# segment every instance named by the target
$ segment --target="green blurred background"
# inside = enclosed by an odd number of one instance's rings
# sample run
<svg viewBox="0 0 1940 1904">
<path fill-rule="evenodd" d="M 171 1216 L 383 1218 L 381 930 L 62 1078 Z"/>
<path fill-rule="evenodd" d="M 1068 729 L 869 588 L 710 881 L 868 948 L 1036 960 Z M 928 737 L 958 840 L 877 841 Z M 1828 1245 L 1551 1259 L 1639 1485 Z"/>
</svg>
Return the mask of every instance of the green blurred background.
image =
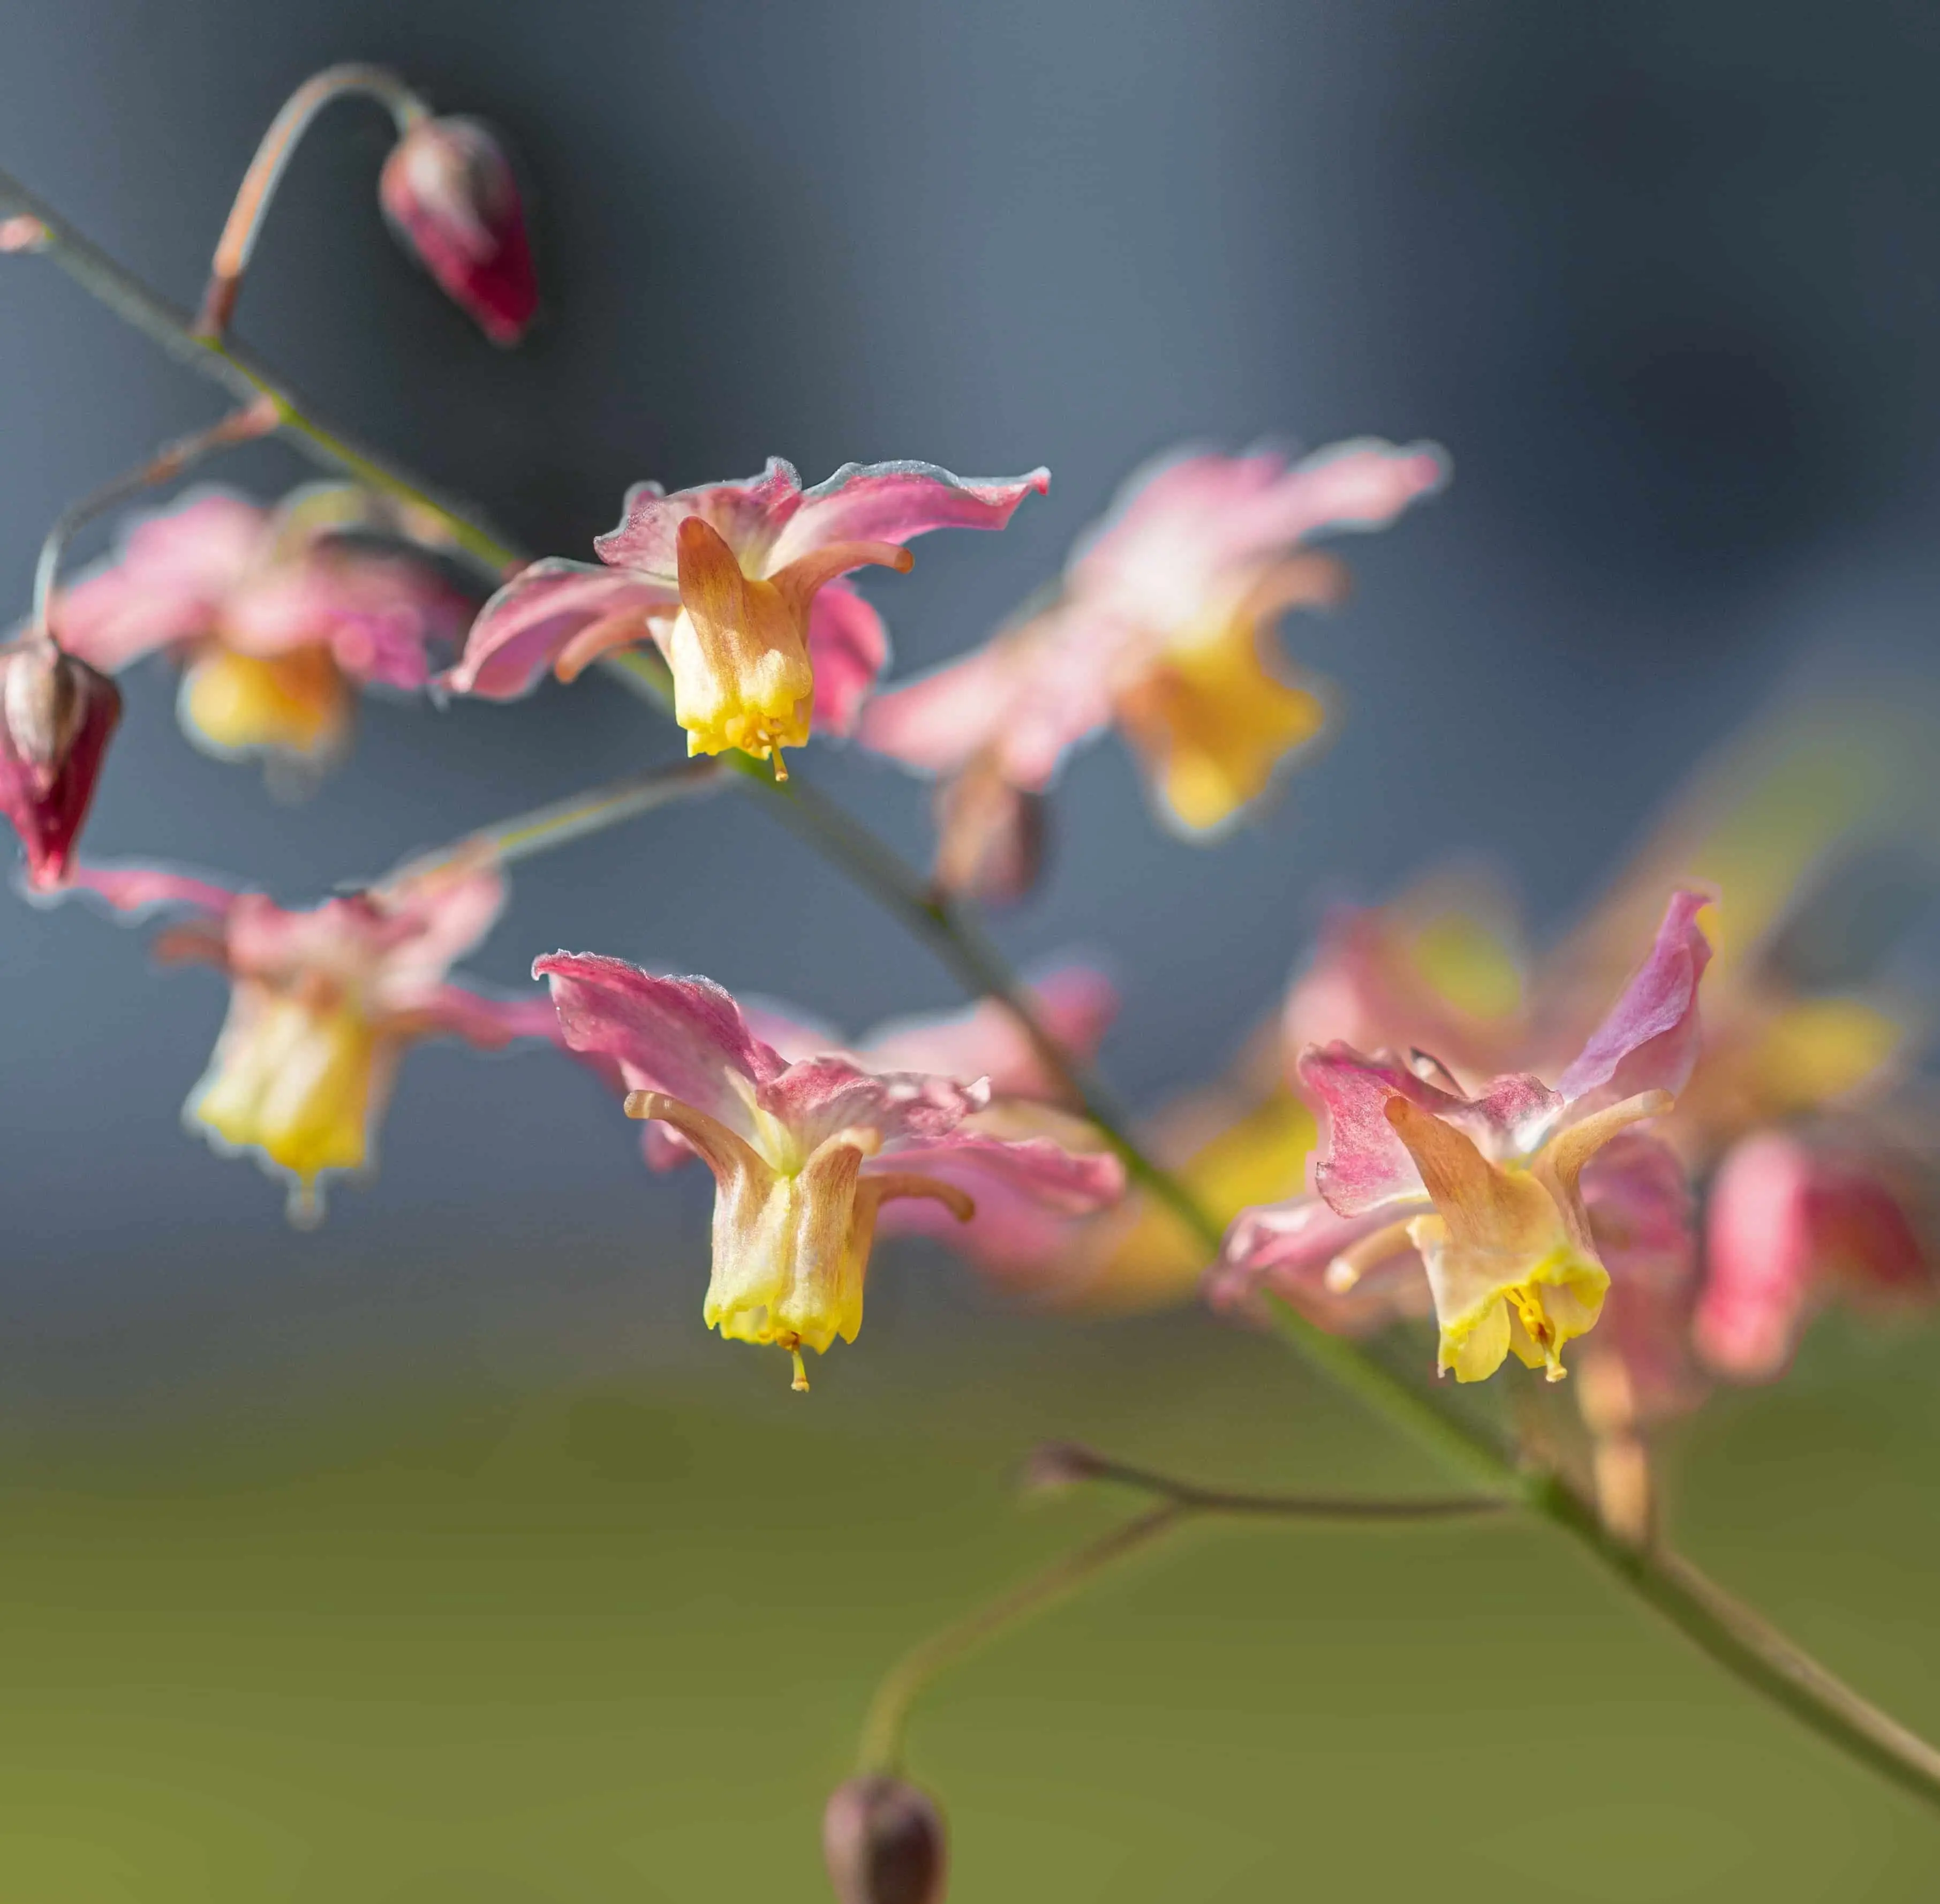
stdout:
<svg viewBox="0 0 1940 1904">
<path fill-rule="evenodd" d="M 369 1393 L 345 1378 L 307 1387 L 294 1343 L 193 1404 L 11 1408 L 0 1445 L 6 1699 L 0 1707 L 0 1890 L 35 1904 L 367 1898 L 469 1904 L 818 1898 L 818 1808 L 841 1775 L 873 1680 L 901 1647 L 1103 1524 L 1130 1502 L 1073 1496 L 1020 1503 L 1011 1472 L 1035 1439 L 1066 1435 L 1209 1479 L 1315 1488 L 1422 1489 L 1435 1478 L 1318 1387 L 1277 1344 L 1197 1318 L 1090 1325 L 981 1317 L 972 1337 L 888 1310 L 867 1347 L 823 1364 L 811 1397 L 790 1396 L 767 1357 L 727 1350 L 691 1375 L 557 1385 L 462 1372 Z M 1940 1823 L 1763 1707 L 1539 1530 L 1479 1524 L 1418 1530 L 1200 1527 L 963 1665 L 917 1710 L 912 1766 L 950 1812 L 956 1899 L 1201 1900 L 1280 1896 L 1619 1899 L 1931 1898 L 1940 1863 Z M 1717 1405 L 1670 1452 L 1675 1527 L 1696 1557 L 1914 1725 L 1939 1729 L 1930 1338 L 1871 1337 L 1840 1321 L 1821 1328 L 1788 1386 Z"/>
</svg>

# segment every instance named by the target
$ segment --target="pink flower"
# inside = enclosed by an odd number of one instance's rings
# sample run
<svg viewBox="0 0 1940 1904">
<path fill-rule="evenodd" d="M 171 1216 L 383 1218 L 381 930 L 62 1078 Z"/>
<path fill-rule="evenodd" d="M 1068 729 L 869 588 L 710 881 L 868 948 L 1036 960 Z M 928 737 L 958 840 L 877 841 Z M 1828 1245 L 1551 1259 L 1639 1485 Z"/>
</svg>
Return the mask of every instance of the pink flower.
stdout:
<svg viewBox="0 0 1940 1904">
<path fill-rule="evenodd" d="M 291 911 L 261 895 L 139 865 L 78 868 L 73 883 L 130 913 L 163 908 L 187 916 L 157 938 L 158 957 L 215 965 L 231 978 L 231 1007 L 209 1067 L 185 1106 L 185 1119 L 225 1153 L 253 1149 L 265 1167 L 290 1177 L 291 1219 L 309 1223 L 322 1214 L 320 1185 L 328 1175 L 367 1168 L 398 1060 L 410 1045 L 431 1036 L 455 1036 L 480 1048 L 498 1049 L 516 1038 L 556 1035 L 544 1000 L 498 1001 L 446 978 L 451 963 L 483 938 L 503 906 L 505 883 L 493 868 L 449 865 L 429 868 L 389 886 Z"/>
<path fill-rule="evenodd" d="M 0 808 L 14 825 L 26 859 L 29 881 L 37 889 L 51 889 L 64 882 L 122 706 L 119 691 L 107 677 L 41 639 L 31 639 L 0 655 Z"/>
<path fill-rule="evenodd" d="M 397 236 L 452 299 L 475 320 L 493 343 L 507 346 L 518 343 L 536 312 L 538 295 L 520 197 L 510 162 L 496 136 L 475 119 L 445 117 L 422 118 L 394 146 L 380 175 L 380 203 Z"/>
<path fill-rule="evenodd" d="M 1097 1207 L 1120 1192 L 1124 1176 L 1115 1158 L 1075 1155 L 1045 1138 L 1014 1142 L 978 1133 L 968 1122 L 990 1103 L 990 1085 L 917 1072 L 871 1073 L 840 1054 L 789 1060 L 756 1034 L 731 996 L 707 979 L 656 978 L 615 959 L 561 953 L 537 961 L 534 974 L 549 979 L 567 1046 L 617 1066 L 629 1089 L 627 1114 L 670 1125 L 707 1164 L 716 1179 L 712 1270 L 703 1317 L 726 1338 L 782 1346 L 795 1358 L 796 1387 L 807 1387 L 800 1350 L 854 1339 L 862 1321 L 864 1285 L 880 1207 L 897 1199 L 932 1199 L 966 1222 L 976 1210 L 967 1182 L 999 1185 L 1063 1208 Z"/>
<path fill-rule="evenodd" d="M 1381 527 L 1444 480 L 1446 465 L 1438 450 L 1366 441 L 1340 445 L 1291 468 L 1277 453 L 1187 455 L 1136 474 L 1110 517 L 1078 546 L 1055 600 L 967 657 L 872 701 L 859 731 L 863 743 L 920 770 L 949 777 L 989 772 L 1023 793 L 1043 791 L 1070 748 L 1116 724 L 1140 753 L 1162 816 L 1190 835 L 1218 830 L 1266 792 L 1281 761 L 1323 726 L 1326 709 L 1317 689 L 1288 680 L 1271 630 L 1286 609 L 1331 604 L 1345 586 L 1343 570 L 1301 546 L 1322 532 Z"/>
<path fill-rule="evenodd" d="M 133 525 L 113 560 L 60 593 L 52 611 L 54 629 L 64 648 L 108 674 L 152 651 L 166 651 L 185 667 L 179 706 L 185 731 L 206 749 L 225 756 L 265 753 L 315 764 L 327 762 L 347 744 L 356 687 L 369 684 L 413 691 L 428 684 L 432 645 L 456 639 L 467 612 L 464 599 L 424 560 L 353 543 L 336 532 L 368 524 L 373 507 L 355 491 L 322 485 L 297 491 L 273 511 L 221 491 L 203 490 Z"/>
<path fill-rule="evenodd" d="M 1909 1219 L 1905 1188 L 1880 1157 L 1860 1155 L 1778 1130 L 1766 1130 L 1743 1139 L 1727 1155 L 1713 1185 L 1707 1217 L 1707 1274 L 1694 1319 L 1697 1348 L 1710 1367 L 1738 1381 L 1765 1381 L 1783 1372 L 1814 1307 L 1838 1289 L 1883 1304 L 1932 1300 L 1935 1278 L 1919 1233 Z"/>
<path fill-rule="evenodd" d="M 1707 896 L 1684 891 L 1673 896 L 1649 957 L 1552 1089 L 1530 1073 L 1506 1073 L 1469 1096 L 1438 1060 L 1417 1052 L 1405 1063 L 1385 1053 L 1368 1059 L 1344 1044 L 1309 1048 L 1299 1061 L 1300 1077 L 1325 1111 L 1325 1149 L 1313 1173 L 1320 1201 L 1353 1230 L 1333 1232 L 1306 1200 L 1243 1214 L 1231 1230 L 1216 1290 L 1229 1301 L 1243 1298 L 1252 1279 L 1282 1277 L 1290 1293 L 1307 1286 L 1319 1240 L 1341 1241 L 1324 1280 L 1338 1294 L 1405 1250 L 1421 1257 L 1441 1329 L 1439 1365 L 1467 1382 L 1491 1375 L 1509 1353 L 1560 1379 L 1564 1344 L 1595 1325 L 1611 1281 L 1592 1229 L 1585 1168 L 1621 1131 L 1667 1111 L 1698 1057 L 1697 992 L 1710 948 L 1695 921 Z M 1363 1231 L 1358 1221 L 1377 1212 L 1386 1220 Z"/>
<path fill-rule="evenodd" d="M 666 493 L 655 484 L 630 490 L 621 525 L 594 543 L 602 566 L 551 558 L 531 566 L 487 603 L 447 683 L 456 691 L 505 700 L 528 692 L 549 667 L 569 680 L 600 654 L 652 639 L 673 673 L 677 717 L 695 754 L 737 748 L 773 758 L 779 748 L 804 745 L 813 722 L 837 736 L 848 734 L 887 656 L 886 636 L 876 612 L 840 578 L 860 566 L 911 566 L 904 543 L 942 527 L 1002 529 L 1025 495 L 1048 488 L 1044 469 L 1016 479 L 972 481 L 920 462 L 845 465 L 822 484 L 805 491 L 793 466 L 776 457 L 759 478 Z"/>
</svg>

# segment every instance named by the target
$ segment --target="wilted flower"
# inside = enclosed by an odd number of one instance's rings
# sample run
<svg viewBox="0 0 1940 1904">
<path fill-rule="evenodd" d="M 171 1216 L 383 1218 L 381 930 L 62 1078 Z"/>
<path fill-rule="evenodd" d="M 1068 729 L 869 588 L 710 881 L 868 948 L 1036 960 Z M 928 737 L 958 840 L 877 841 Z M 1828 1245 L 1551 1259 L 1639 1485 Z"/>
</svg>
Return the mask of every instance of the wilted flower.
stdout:
<svg viewBox="0 0 1940 1904">
<path fill-rule="evenodd" d="M 526 693 L 549 667 L 569 680 L 601 654 L 652 639 L 673 673 L 676 719 L 688 733 L 691 754 L 737 749 L 777 761 L 779 749 L 804 744 L 813 723 L 837 736 L 848 734 L 887 656 L 886 635 L 875 610 L 839 578 L 863 565 L 911 567 L 906 542 L 944 527 L 1003 528 L 1025 495 L 1048 487 L 1045 470 L 1011 480 L 972 481 L 920 462 L 847 465 L 805 492 L 792 465 L 776 457 L 759 478 L 666 493 L 655 484 L 630 490 L 621 526 L 594 543 L 602 566 L 551 558 L 529 567 L 487 603 L 448 682 L 454 690 L 503 699 Z"/>
<path fill-rule="evenodd" d="M 864 1774 L 846 1781 L 831 1794 L 823 1816 L 823 1848 L 825 1865 L 838 1904 L 941 1904 L 947 1881 L 947 1841 L 941 1812 L 929 1796 L 901 1779 L 883 1774 Z"/>
<path fill-rule="evenodd" d="M 1326 1112 L 1326 1149 L 1313 1173 L 1320 1201 L 1351 1231 L 1335 1232 L 1328 1280 L 1337 1291 L 1350 1289 L 1365 1271 L 1410 1250 L 1422 1258 L 1441 1328 L 1439 1365 L 1464 1381 L 1487 1378 L 1513 1349 L 1522 1361 L 1560 1378 L 1564 1344 L 1594 1326 L 1611 1280 L 1591 1231 L 1582 1173 L 1597 1153 L 1633 1124 L 1667 1112 L 1698 1056 L 1697 988 L 1710 950 L 1695 920 L 1707 896 L 1685 891 L 1674 896 L 1649 959 L 1552 1090 L 1528 1073 L 1499 1076 L 1472 1097 L 1438 1060 L 1421 1053 L 1365 1058 L 1344 1044 L 1310 1049 L 1300 1060 L 1300 1076 Z M 1330 1229 L 1308 1198 L 1244 1214 L 1228 1233 L 1224 1283 L 1229 1294 L 1251 1279 L 1310 1267 L 1315 1232 Z M 1394 1213 L 1412 1206 L 1426 1213 L 1398 1220 Z"/>
<path fill-rule="evenodd" d="M 1068 1208 L 1097 1207 L 1120 1192 L 1123 1169 L 1112 1156 L 1074 1155 L 1047 1138 L 1013 1142 L 978 1133 L 967 1121 L 990 1102 L 990 1085 L 914 1072 L 871 1073 L 840 1054 L 788 1060 L 755 1033 L 731 996 L 706 979 L 656 978 L 617 959 L 560 953 L 537 961 L 534 974 L 549 979 L 567 1045 L 616 1066 L 629 1090 L 627 1114 L 667 1124 L 707 1163 L 716 1180 L 712 1277 L 703 1315 L 727 1338 L 782 1346 L 794 1357 L 797 1388 L 807 1387 L 801 1349 L 825 1352 L 837 1337 L 852 1342 L 861 1324 L 865 1281 L 880 1207 L 897 1199 L 931 1199 L 967 1222 L 975 1206 L 961 1182 L 966 1173 Z"/>
<path fill-rule="evenodd" d="M 1322 728 L 1326 708 L 1318 688 L 1289 679 L 1272 634 L 1275 621 L 1289 608 L 1331 605 L 1346 586 L 1341 566 L 1301 546 L 1324 532 L 1381 527 L 1444 478 L 1439 451 L 1368 441 L 1340 445 L 1291 468 L 1278 453 L 1188 455 L 1134 476 L 1111 516 L 1077 547 L 1054 598 L 968 657 L 874 698 L 863 718 L 862 740 L 914 767 L 947 776 L 993 776 L 1023 793 L 1043 791 L 1070 747 L 1116 724 L 1139 752 L 1162 815 L 1189 835 L 1216 831 L 1265 792 L 1280 761 Z"/>
<path fill-rule="evenodd" d="M 291 911 L 257 892 L 239 892 L 159 869 L 131 866 L 79 868 L 74 882 L 127 911 L 164 907 L 188 915 L 157 937 L 158 957 L 215 965 L 232 980 L 231 1005 L 209 1067 L 185 1106 L 185 1120 L 224 1152 L 255 1151 L 264 1167 L 290 1177 L 292 1220 L 313 1222 L 321 1213 L 320 1187 L 326 1176 L 367 1168 L 399 1058 L 413 1045 L 430 1036 L 456 1036 L 480 1048 L 499 1049 L 516 1038 L 557 1036 L 543 999 L 497 1000 L 447 979 L 450 964 L 483 938 L 504 905 L 505 882 L 490 866 L 453 865 L 432 867 L 387 886 Z"/>
<path fill-rule="evenodd" d="M 536 312 L 538 295 L 520 197 L 511 163 L 497 138 L 483 124 L 467 117 L 429 117 L 420 119 L 399 139 L 386 160 L 380 178 L 380 203 L 395 233 L 449 296 L 474 319 L 492 341 L 504 346 L 517 343 Z"/>
<path fill-rule="evenodd" d="M 73 850 L 85 821 L 109 742 L 120 716 L 121 697 L 111 680 L 44 639 L 32 637 L 0 654 L 0 806 L 20 836 L 31 885 L 45 889 L 59 886 L 67 877 Z"/>
<path fill-rule="evenodd" d="M 112 560 L 56 597 L 50 618 L 63 647 L 109 674 L 152 651 L 165 650 L 185 666 L 178 709 L 185 731 L 206 749 L 224 757 L 262 753 L 314 766 L 328 762 L 347 745 L 358 687 L 370 683 L 406 691 L 423 688 L 431 675 L 429 649 L 461 634 L 468 606 L 426 560 L 352 539 L 341 532 L 363 527 L 375 518 L 359 493 L 330 485 L 298 490 L 273 510 L 221 491 L 203 490 L 134 523 Z"/>
</svg>

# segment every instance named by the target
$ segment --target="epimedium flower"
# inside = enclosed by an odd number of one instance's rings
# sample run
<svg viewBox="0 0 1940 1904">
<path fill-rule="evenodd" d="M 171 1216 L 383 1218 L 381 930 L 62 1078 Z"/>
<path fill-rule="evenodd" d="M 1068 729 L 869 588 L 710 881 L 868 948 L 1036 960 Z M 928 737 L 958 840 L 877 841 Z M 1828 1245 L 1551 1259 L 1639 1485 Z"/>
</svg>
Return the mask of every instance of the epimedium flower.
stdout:
<svg viewBox="0 0 1940 1904">
<path fill-rule="evenodd" d="M 949 782 L 975 777 L 1031 795 L 1044 791 L 1071 748 L 1115 725 L 1139 753 L 1161 817 L 1190 836 L 1215 833 L 1266 793 L 1282 761 L 1320 731 L 1327 715 L 1319 685 L 1291 677 L 1272 630 L 1287 609 L 1331 606 L 1344 592 L 1345 570 L 1304 545 L 1323 532 L 1381 528 L 1445 479 L 1446 462 L 1438 449 L 1366 441 L 1344 444 L 1292 465 L 1279 453 L 1187 454 L 1160 462 L 1132 478 L 1110 515 L 1078 543 L 1057 590 L 978 651 L 872 700 L 859 729 L 863 743 Z M 962 810 L 987 834 L 999 809 L 987 794 Z M 945 839 L 942 852 L 981 865 L 992 850 Z"/>
<path fill-rule="evenodd" d="M 1245 1213 L 1229 1231 L 1222 1277 L 1228 1298 L 1252 1282 L 1312 1268 L 1316 1240 L 1329 1247 L 1327 1286 L 1345 1293 L 1366 1273 L 1411 1255 L 1424 1267 L 1440 1329 L 1438 1367 L 1468 1382 L 1492 1375 L 1510 1353 L 1560 1380 L 1564 1345 L 1596 1325 L 1611 1279 L 1593 1233 L 1583 1179 L 1586 1166 L 1620 1134 L 1669 1110 L 1698 1054 L 1698 988 L 1710 949 L 1696 921 L 1708 896 L 1685 890 L 1673 896 L 1649 957 L 1553 1088 L 1530 1073 L 1504 1074 L 1471 1096 L 1438 1060 L 1421 1053 L 1366 1057 L 1344 1044 L 1309 1048 L 1299 1061 L 1299 1076 L 1325 1112 L 1325 1148 L 1313 1173 L 1322 1216 L 1309 1198 Z"/>
<path fill-rule="evenodd" d="M 42 637 L 31 636 L 0 654 L 0 809 L 13 824 L 21 843 L 29 885 L 46 891 L 64 883 L 121 709 L 121 696 L 111 679 Z"/>
<path fill-rule="evenodd" d="M 429 683 L 433 651 L 461 636 L 469 604 L 427 559 L 355 534 L 387 520 L 372 501 L 339 485 L 300 488 L 273 509 L 221 490 L 203 490 L 133 523 L 110 560 L 56 596 L 50 621 L 63 648 L 109 675 L 151 652 L 166 651 L 184 667 L 178 709 L 185 733 L 206 750 L 227 758 L 259 755 L 313 769 L 331 763 L 348 745 L 358 689 L 368 685 L 415 691 Z"/>
<path fill-rule="evenodd" d="M 876 611 L 840 578 L 866 565 L 907 570 L 914 560 L 904 545 L 916 536 L 946 527 L 1002 529 L 1026 495 L 1048 488 L 1048 471 L 1005 480 L 965 480 L 927 462 L 850 463 L 807 490 L 792 465 L 775 457 L 760 477 L 666 493 L 654 483 L 630 490 L 621 525 L 595 542 L 598 565 L 550 558 L 526 568 L 487 603 L 446 684 L 455 691 L 504 700 L 528 692 L 549 668 L 569 681 L 600 655 L 651 640 L 673 673 L 677 721 L 688 732 L 690 754 L 741 749 L 779 764 L 780 749 L 804 745 L 813 727 L 846 736 L 887 658 L 887 636 Z"/>
<path fill-rule="evenodd" d="M 510 160 L 496 136 L 480 121 L 465 117 L 426 116 L 404 133 L 387 157 L 380 178 L 380 203 L 395 233 L 448 296 L 474 319 L 491 341 L 502 346 L 517 343 L 536 313 L 539 297 L 521 198 Z"/>
<path fill-rule="evenodd" d="M 708 1166 L 716 1179 L 712 1273 L 703 1315 L 725 1338 L 780 1347 L 792 1356 L 798 1390 L 808 1385 L 801 1353 L 854 1340 L 862 1323 L 865 1280 L 880 1210 L 900 1200 L 929 1199 L 966 1223 L 976 1212 L 963 1173 L 1068 1207 L 1097 1207 L 1119 1193 L 1124 1172 L 1115 1157 L 1075 1155 L 1045 1137 L 1014 1141 L 978 1132 L 970 1121 L 990 1103 L 990 1085 L 914 1071 L 871 1072 L 838 1053 L 788 1060 L 757 1034 L 731 995 L 706 978 L 655 977 L 615 958 L 560 953 L 536 961 L 534 975 L 548 980 L 567 1047 L 617 1069 L 627 1088 L 627 1114 L 667 1124 Z"/>
<path fill-rule="evenodd" d="M 291 1220 L 307 1225 L 322 1216 L 322 1187 L 330 1176 L 368 1169 L 397 1066 L 405 1051 L 426 1039 L 448 1036 L 487 1050 L 529 1036 L 556 1040 L 557 1026 L 543 999 L 499 1000 L 447 978 L 451 963 L 484 938 L 505 904 L 505 883 L 494 867 L 477 860 L 429 865 L 384 886 L 292 911 L 261 894 L 139 865 L 78 868 L 74 883 L 128 913 L 164 909 L 177 917 L 156 938 L 155 953 L 165 961 L 213 965 L 231 981 L 230 1006 L 209 1066 L 184 1107 L 184 1121 L 224 1153 L 254 1152 L 266 1169 L 289 1179 Z"/>
</svg>

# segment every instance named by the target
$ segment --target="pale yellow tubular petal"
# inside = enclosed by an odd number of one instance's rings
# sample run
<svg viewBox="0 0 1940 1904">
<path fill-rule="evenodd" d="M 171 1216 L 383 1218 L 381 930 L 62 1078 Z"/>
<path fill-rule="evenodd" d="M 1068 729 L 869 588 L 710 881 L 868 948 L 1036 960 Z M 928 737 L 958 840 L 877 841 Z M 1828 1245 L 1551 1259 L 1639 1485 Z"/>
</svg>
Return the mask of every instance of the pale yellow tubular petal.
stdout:
<svg viewBox="0 0 1940 1904">
<path fill-rule="evenodd" d="M 218 753 L 231 754 L 269 749 L 311 758 L 325 758 L 340 749 L 347 735 L 354 708 L 353 693 L 327 647 L 307 647 L 272 656 L 246 654 L 216 644 L 206 648 L 192 661 L 182 681 L 178 700 L 180 718 L 191 734 Z"/>
<path fill-rule="evenodd" d="M 632 1119 L 663 1121 L 679 1130 L 708 1164 L 719 1182 L 731 1174 L 757 1173 L 771 1168 L 744 1139 L 712 1116 L 660 1091 L 642 1090 L 630 1092 L 624 1103 L 624 1114 Z"/>
<path fill-rule="evenodd" d="M 1411 1244 L 1411 1222 L 1405 1219 L 1380 1228 L 1352 1243 L 1333 1258 L 1326 1268 L 1325 1280 L 1327 1289 L 1341 1295 L 1352 1289 L 1368 1271 L 1376 1267 Z"/>
<path fill-rule="evenodd" d="M 1539 1256 L 1548 1245 L 1557 1219 L 1548 1193 L 1524 1173 L 1509 1171 L 1487 1159 L 1465 1133 L 1398 1095 L 1389 1098 L 1385 1115 L 1411 1156 L 1455 1245 L 1465 1248 L 1481 1247 L 1505 1256 L 1527 1250 Z"/>
<path fill-rule="evenodd" d="M 855 1145 L 837 1136 L 820 1146 L 792 1184 L 793 1198 L 787 1245 L 788 1259 L 767 1315 L 767 1338 L 792 1350 L 803 1347 L 824 1353 L 837 1335 L 852 1341 L 861 1324 L 864 1282 L 873 1225 L 856 1248 L 858 1178 L 864 1155 Z"/>
<path fill-rule="evenodd" d="M 1572 1241 L 1582 1250 L 1594 1253 L 1579 1186 L 1581 1170 L 1594 1154 L 1625 1129 L 1640 1121 L 1667 1114 L 1674 1106 L 1671 1094 L 1660 1089 L 1643 1093 L 1600 1110 L 1560 1130 L 1546 1142 L 1531 1161 L 1530 1173 L 1548 1192 L 1562 1215 Z"/>
<path fill-rule="evenodd" d="M 690 752 L 713 754 L 737 747 L 761 755 L 807 740 L 814 679 L 802 631 L 788 604 L 772 583 L 747 578 L 724 539 L 698 516 L 683 520 L 678 534 L 677 557 L 682 609 L 669 630 L 665 650 L 675 684 L 677 721 L 688 733 Z"/>
<path fill-rule="evenodd" d="M 833 543 L 811 551 L 765 578 L 789 608 L 806 639 L 807 617 L 815 594 L 823 585 L 860 566 L 880 566 L 906 574 L 914 567 L 914 557 L 908 549 L 885 542 L 855 541 Z"/>
</svg>

